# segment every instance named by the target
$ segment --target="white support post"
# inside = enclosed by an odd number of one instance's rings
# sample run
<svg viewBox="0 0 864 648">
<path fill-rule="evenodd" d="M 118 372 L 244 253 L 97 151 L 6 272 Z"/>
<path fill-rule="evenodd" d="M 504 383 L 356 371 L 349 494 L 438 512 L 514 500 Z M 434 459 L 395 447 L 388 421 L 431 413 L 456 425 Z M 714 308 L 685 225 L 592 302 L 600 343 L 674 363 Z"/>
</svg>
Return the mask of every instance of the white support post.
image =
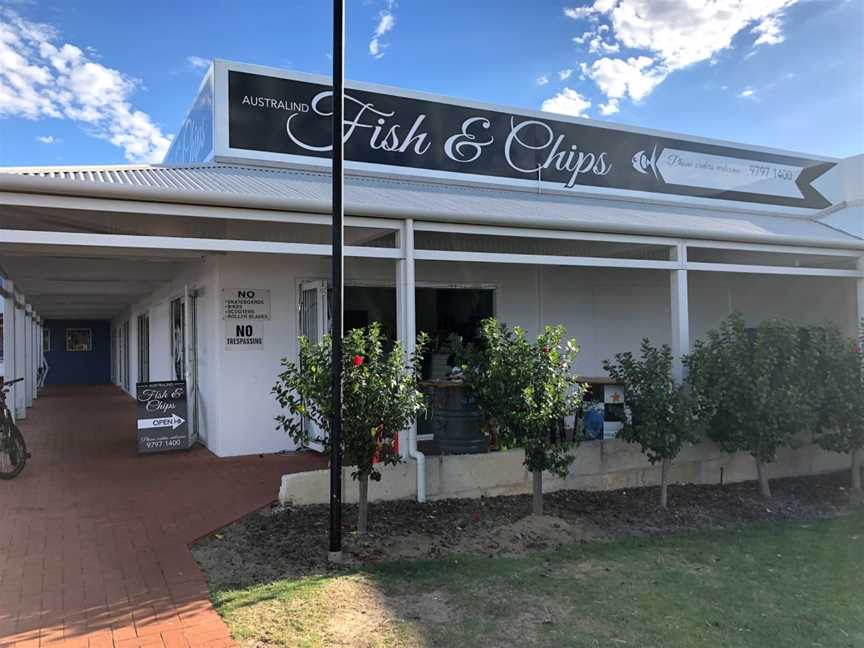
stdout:
<svg viewBox="0 0 864 648">
<path fill-rule="evenodd" d="M 14 281 L 3 280 L 3 287 L 5 291 L 4 304 L 3 350 L 4 362 L 4 381 L 14 380 L 16 376 L 16 308 L 14 288 Z M 13 385 L 7 396 L 7 403 L 14 419 L 16 415 L 15 394 L 17 385 Z"/>
<path fill-rule="evenodd" d="M 689 312 L 688 282 L 686 245 L 680 242 L 672 253 L 678 263 L 678 269 L 670 271 L 671 321 L 672 332 L 671 339 L 671 349 L 673 357 L 673 377 L 679 382 L 683 380 L 685 373 L 681 357 L 690 351 Z"/>
<path fill-rule="evenodd" d="M 36 400 L 36 383 L 35 378 L 36 356 L 36 346 L 35 342 L 36 338 L 36 314 L 31 305 L 31 315 L 28 328 L 31 336 L 31 356 L 30 363 L 28 366 L 28 372 L 31 382 L 31 400 Z"/>
<path fill-rule="evenodd" d="M 416 325 L 414 235 L 414 226 L 413 219 L 406 219 L 400 233 L 400 245 L 401 257 L 397 263 L 397 335 L 407 354 L 413 354 L 416 349 Z M 408 430 L 400 433 L 400 452 L 402 456 L 415 460 L 417 464 L 417 502 L 425 502 L 427 497 L 425 455 L 417 449 L 417 425 L 415 421 Z"/>
<path fill-rule="evenodd" d="M 34 308 L 32 312 L 31 325 L 32 337 L 33 341 L 32 345 L 33 351 L 30 372 L 33 387 L 32 392 L 32 397 L 34 401 L 38 398 L 38 384 L 37 375 L 39 358 L 38 327 L 38 315 Z"/>
<path fill-rule="evenodd" d="M 857 279 L 856 283 L 857 301 L 857 318 L 855 323 L 856 333 L 859 329 L 864 321 L 864 277 Z M 864 274 L 864 256 L 858 259 L 858 270 Z"/>
<path fill-rule="evenodd" d="M 183 303 L 184 313 L 184 331 L 183 335 L 185 343 L 184 355 L 185 365 L 184 370 L 186 386 L 187 406 L 187 428 L 190 445 L 196 441 L 198 433 L 196 417 L 197 395 L 197 385 L 195 381 L 196 377 L 194 367 L 196 349 L 194 337 L 195 323 L 193 319 L 194 313 L 192 306 L 193 292 L 186 283 L 184 287 L 184 299 Z M 127 352 L 124 357 L 124 362 L 128 363 L 130 351 L 128 339 L 126 340 Z"/>
<path fill-rule="evenodd" d="M 32 377 L 33 359 L 33 317 L 32 306 L 26 303 L 25 310 L 24 328 L 25 346 L 25 362 L 24 366 L 25 404 L 28 408 L 32 406 L 33 398 L 33 390 L 34 386 Z"/>
<path fill-rule="evenodd" d="M 41 322 L 41 318 L 35 313 L 34 320 L 34 365 L 33 369 L 34 391 L 34 399 L 38 398 L 39 392 L 39 370 L 42 364 L 43 350 L 43 344 Z"/>
<path fill-rule="evenodd" d="M 14 318 L 15 336 L 15 366 L 16 374 L 15 378 L 20 378 L 25 376 L 26 360 L 26 353 L 25 342 L 26 338 L 25 331 L 26 316 L 25 307 L 25 301 L 23 296 L 19 295 L 15 297 L 15 314 Z M 20 419 L 26 418 L 26 397 L 25 380 L 16 385 L 15 394 L 15 403 L 16 417 Z"/>
</svg>

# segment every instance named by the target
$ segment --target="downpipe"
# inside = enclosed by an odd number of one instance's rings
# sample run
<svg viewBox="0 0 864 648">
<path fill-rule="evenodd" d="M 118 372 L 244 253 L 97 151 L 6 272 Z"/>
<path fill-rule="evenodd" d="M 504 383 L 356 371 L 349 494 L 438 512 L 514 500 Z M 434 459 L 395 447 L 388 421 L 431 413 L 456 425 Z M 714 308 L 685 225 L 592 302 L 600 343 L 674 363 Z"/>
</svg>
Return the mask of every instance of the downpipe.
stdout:
<svg viewBox="0 0 864 648">
<path fill-rule="evenodd" d="M 426 463 L 424 453 L 419 450 L 417 444 L 417 427 L 415 422 L 410 428 L 408 432 L 408 453 L 410 458 L 416 461 L 416 465 L 417 503 L 425 503 L 427 499 Z"/>
</svg>

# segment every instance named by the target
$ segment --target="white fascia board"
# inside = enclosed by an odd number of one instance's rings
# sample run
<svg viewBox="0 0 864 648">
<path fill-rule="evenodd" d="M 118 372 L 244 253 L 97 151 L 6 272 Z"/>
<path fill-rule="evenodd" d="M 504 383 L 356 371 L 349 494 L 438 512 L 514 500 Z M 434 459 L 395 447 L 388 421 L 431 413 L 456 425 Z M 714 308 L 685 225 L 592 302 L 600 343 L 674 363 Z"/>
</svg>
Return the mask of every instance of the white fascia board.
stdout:
<svg viewBox="0 0 864 648">
<path fill-rule="evenodd" d="M 670 246 L 677 245 L 679 240 L 675 238 L 652 237 L 620 234 L 607 234 L 591 232 L 582 232 L 571 230 L 535 229 L 524 227 L 505 227 L 493 225 L 478 225 L 458 223 L 445 223 L 426 221 L 415 221 L 414 226 L 414 231 L 424 231 L 499 236 L 576 240 L 646 244 L 662 246 Z"/>
<path fill-rule="evenodd" d="M 854 278 L 859 279 L 864 277 L 864 273 L 858 270 L 850 270 L 823 268 L 755 265 L 745 264 L 730 264 L 695 262 L 688 262 L 685 267 L 689 271 L 698 271 L 732 273 L 805 276 Z"/>
<path fill-rule="evenodd" d="M 679 269 L 680 265 L 677 261 L 663 261 L 594 257 L 563 256 L 509 253 L 468 252 L 415 249 L 414 256 L 416 260 L 505 264 L 519 264 L 587 267 L 630 268 L 639 269 L 657 269 L 666 270 Z"/>
<path fill-rule="evenodd" d="M 787 254 L 803 254 L 857 258 L 861 256 L 861 251 L 809 246 L 774 245 L 724 241 L 698 240 L 683 240 L 676 238 L 650 237 L 619 234 L 605 234 L 567 230 L 543 230 L 524 228 L 419 221 L 414 223 L 414 230 L 450 233 L 462 233 L 479 235 L 558 239 L 580 241 L 597 241 L 617 243 L 630 243 L 663 246 L 675 246 L 682 244 L 686 247 L 723 249 L 727 250 L 769 252 Z"/>
<path fill-rule="evenodd" d="M 123 235 L 0 229 L 0 243 L 32 245 L 147 249 L 166 250 L 191 250 L 203 252 L 237 252 L 323 256 L 330 256 L 332 246 L 319 244 L 213 239 L 180 237 Z M 401 251 L 397 248 L 384 248 L 353 246 L 345 246 L 345 255 L 351 257 L 382 258 L 401 259 Z"/>
<path fill-rule="evenodd" d="M 692 240 L 684 242 L 687 248 L 706 248 L 739 251 L 745 251 L 766 252 L 782 254 L 799 254 L 857 258 L 861 256 L 860 250 L 843 249 L 807 246 L 752 244 L 727 241 Z"/>
</svg>

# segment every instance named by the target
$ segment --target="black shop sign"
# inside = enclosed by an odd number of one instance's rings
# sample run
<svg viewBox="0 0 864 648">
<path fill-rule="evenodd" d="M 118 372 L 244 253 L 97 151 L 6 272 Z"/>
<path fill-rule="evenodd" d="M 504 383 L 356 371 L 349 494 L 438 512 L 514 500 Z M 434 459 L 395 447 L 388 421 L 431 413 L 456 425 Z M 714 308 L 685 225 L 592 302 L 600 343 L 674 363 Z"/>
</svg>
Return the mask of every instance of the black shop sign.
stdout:
<svg viewBox="0 0 864 648">
<path fill-rule="evenodd" d="M 150 453 L 184 449 L 188 449 L 191 445 L 187 415 L 187 393 L 185 381 L 142 382 L 136 384 L 137 410 L 138 453 Z"/>
<path fill-rule="evenodd" d="M 508 111 L 504 108 L 462 105 L 403 93 L 379 92 L 350 88 L 346 89 L 344 131 L 346 159 L 360 168 L 385 168 L 391 172 L 474 181 L 490 180 L 523 186 L 538 185 L 564 191 L 586 187 L 645 192 L 819 209 L 831 205 L 812 183 L 836 164 L 829 161 L 599 126 L 529 111 Z M 261 151 L 287 161 L 325 165 L 331 156 L 332 91 L 330 84 L 228 70 L 228 152 L 250 157 Z"/>
</svg>

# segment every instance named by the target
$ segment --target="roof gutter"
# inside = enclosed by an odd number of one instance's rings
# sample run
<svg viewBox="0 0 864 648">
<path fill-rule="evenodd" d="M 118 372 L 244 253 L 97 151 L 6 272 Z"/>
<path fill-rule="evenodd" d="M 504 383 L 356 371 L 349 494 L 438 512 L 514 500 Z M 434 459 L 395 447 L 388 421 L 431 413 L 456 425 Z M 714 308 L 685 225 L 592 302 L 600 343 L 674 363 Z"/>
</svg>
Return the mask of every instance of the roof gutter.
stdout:
<svg viewBox="0 0 864 648">
<path fill-rule="evenodd" d="M 399 219 L 412 218 L 418 220 L 596 232 L 713 240 L 864 250 L 864 240 L 853 239 L 838 241 L 755 232 L 730 232 L 654 225 L 636 222 L 624 224 L 614 223 L 597 223 L 589 220 L 564 217 L 506 216 L 484 213 L 466 214 L 397 205 L 377 205 L 359 204 L 348 199 L 345 206 L 346 215 Z M 0 174 L 0 192 L 40 194 L 205 206 L 242 208 L 286 212 L 330 214 L 330 201 L 322 200 L 179 190 L 161 187 L 115 184 L 11 174 Z"/>
</svg>

